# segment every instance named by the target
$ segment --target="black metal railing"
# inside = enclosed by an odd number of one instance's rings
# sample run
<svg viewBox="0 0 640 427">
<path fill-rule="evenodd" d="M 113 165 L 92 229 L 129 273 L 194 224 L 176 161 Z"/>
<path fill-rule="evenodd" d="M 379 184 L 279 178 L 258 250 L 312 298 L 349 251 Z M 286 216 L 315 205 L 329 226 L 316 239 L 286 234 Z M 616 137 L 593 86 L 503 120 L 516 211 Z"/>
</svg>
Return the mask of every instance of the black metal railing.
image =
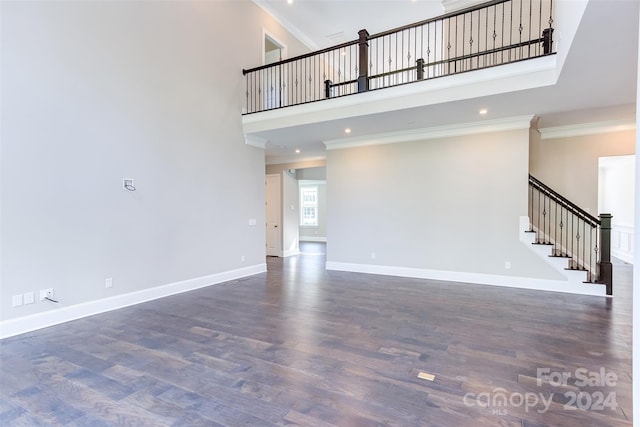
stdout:
<svg viewBox="0 0 640 427">
<path fill-rule="evenodd" d="M 554 53 L 553 42 L 554 0 L 494 0 L 480 5 L 373 35 L 362 29 L 357 40 L 311 53 L 243 71 L 246 79 L 246 114 L 301 104 L 420 81 L 534 58 Z"/>
<path fill-rule="evenodd" d="M 529 204 L 530 232 L 536 232 L 535 243 L 553 246 L 551 256 L 567 258 L 569 270 L 584 270 L 587 274 L 587 282 L 606 284 L 608 296 L 612 294 L 612 270 L 610 254 L 611 214 L 600 214 L 598 219 L 534 177 L 529 175 Z"/>
</svg>

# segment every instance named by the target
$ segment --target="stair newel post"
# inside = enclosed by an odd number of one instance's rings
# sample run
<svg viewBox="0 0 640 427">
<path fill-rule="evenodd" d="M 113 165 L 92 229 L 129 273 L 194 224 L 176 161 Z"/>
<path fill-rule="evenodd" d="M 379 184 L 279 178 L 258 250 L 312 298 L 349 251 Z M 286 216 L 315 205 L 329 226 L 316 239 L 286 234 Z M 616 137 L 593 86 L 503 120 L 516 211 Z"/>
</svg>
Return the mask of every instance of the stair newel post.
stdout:
<svg viewBox="0 0 640 427">
<path fill-rule="evenodd" d="M 332 84 L 333 84 L 331 80 L 326 80 L 324 81 L 325 89 L 325 98 L 329 99 L 330 97 L 331 99 L 331 90 Z"/>
<path fill-rule="evenodd" d="M 548 55 L 552 53 L 553 53 L 552 47 L 553 45 L 553 33 L 554 29 L 550 27 L 543 30 L 542 34 L 543 36 L 543 49 L 544 55 Z"/>
<path fill-rule="evenodd" d="M 611 251 L 611 229 L 612 215 L 605 213 L 599 215 L 601 223 L 600 228 L 600 243 L 601 247 L 600 251 L 599 274 L 600 283 L 601 282 L 606 284 L 606 291 L 607 295 L 612 295 L 612 274 Z"/>
<path fill-rule="evenodd" d="M 420 58 L 416 60 L 417 80 L 423 80 L 424 78 L 424 65 L 425 63 L 423 58 Z"/>
<path fill-rule="evenodd" d="M 368 71 L 369 53 L 369 49 L 368 40 L 369 34 L 366 29 L 363 29 L 358 32 L 359 36 L 359 64 L 357 84 L 358 84 L 358 93 L 364 92 L 368 91 L 369 87 Z"/>
</svg>

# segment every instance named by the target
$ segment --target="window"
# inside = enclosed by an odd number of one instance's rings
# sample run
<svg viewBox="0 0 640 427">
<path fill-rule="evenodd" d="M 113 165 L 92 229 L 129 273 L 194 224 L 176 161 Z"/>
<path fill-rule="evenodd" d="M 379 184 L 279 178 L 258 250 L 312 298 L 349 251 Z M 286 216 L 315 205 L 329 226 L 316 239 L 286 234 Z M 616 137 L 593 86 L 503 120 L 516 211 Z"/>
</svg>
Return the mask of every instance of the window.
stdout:
<svg viewBox="0 0 640 427">
<path fill-rule="evenodd" d="M 306 186 L 300 188 L 300 204 L 301 208 L 300 225 L 305 226 L 318 226 L 318 186 Z"/>
</svg>

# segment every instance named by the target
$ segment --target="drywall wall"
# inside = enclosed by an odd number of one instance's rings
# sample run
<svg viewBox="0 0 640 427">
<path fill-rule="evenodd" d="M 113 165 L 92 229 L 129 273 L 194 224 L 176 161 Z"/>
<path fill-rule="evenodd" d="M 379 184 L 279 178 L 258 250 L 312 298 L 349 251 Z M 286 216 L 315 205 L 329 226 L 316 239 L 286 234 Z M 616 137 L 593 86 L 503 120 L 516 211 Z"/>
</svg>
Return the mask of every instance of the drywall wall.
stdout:
<svg viewBox="0 0 640 427">
<path fill-rule="evenodd" d="M 290 56 L 307 50 L 258 7 L 249 1 L 181 2 L 1 2 L 2 115 L 1 120 L 1 320 L 7 320 L 84 304 L 200 278 L 204 284 L 218 274 L 235 271 L 239 276 L 264 269 L 265 241 L 264 220 L 264 151 L 245 144 L 240 117 L 245 91 L 241 69 L 261 64 L 263 28 L 287 44 Z M 44 302 L 12 307 L 12 297 L 45 288 L 54 288 L 59 304 Z M 134 178 L 136 192 L 123 191 L 122 178 Z M 105 278 L 113 278 L 113 288 L 105 288 Z"/>
<path fill-rule="evenodd" d="M 628 155 L 626 156 L 615 156 L 601 157 L 599 160 L 599 190 L 598 199 L 599 211 L 613 214 L 612 222 L 614 225 L 633 226 L 634 222 L 635 168 L 635 155 Z"/>
<path fill-rule="evenodd" d="M 537 178 L 572 201 L 591 213 L 597 216 L 598 202 L 598 158 L 606 156 L 631 155 L 635 153 L 635 130 L 560 138 L 548 139 L 533 138 L 530 145 L 530 173 Z"/>
<path fill-rule="evenodd" d="M 326 181 L 326 167 L 314 167 L 312 168 L 308 168 L 296 169 L 296 178 L 299 180 L 303 180 Z"/>
<path fill-rule="evenodd" d="M 265 170 L 267 174 L 279 173 L 286 170 L 294 170 L 310 168 L 320 168 L 326 166 L 326 159 L 320 160 L 312 160 L 280 164 L 270 164 L 266 165 Z M 299 177 L 296 178 L 300 179 Z"/>
<path fill-rule="evenodd" d="M 519 240 L 519 216 L 527 215 L 528 161 L 529 129 L 523 129 L 411 142 L 330 150 L 327 159 L 328 266 L 338 263 L 403 267 L 436 271 L 463 272 L 496 275 L 556 279 L 559 275 L 535 256 Z M 505 261 L 510 261 L 511 269 L 505 269 Z"/>
<path fill-rule="evenodd" d="M 598 205 L 599 212 L 612 214 L 611 251 L 612 255 L 627 262 L 632 263 L 634 254 L 633 239 L 635 232 L 634 214 L 635 190 L 635 154 L 626 156 L 620 156 L 600 157 L 599 162 Z"/>
</svg>

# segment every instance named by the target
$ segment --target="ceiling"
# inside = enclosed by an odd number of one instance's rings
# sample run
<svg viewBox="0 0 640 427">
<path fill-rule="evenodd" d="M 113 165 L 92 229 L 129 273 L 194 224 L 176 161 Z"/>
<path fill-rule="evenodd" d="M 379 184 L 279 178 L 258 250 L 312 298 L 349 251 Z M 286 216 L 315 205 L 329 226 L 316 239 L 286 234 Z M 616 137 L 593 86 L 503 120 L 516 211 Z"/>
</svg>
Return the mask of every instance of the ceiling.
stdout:
<svg viewBox="0 0 640 427">
<path fill-rule="evenodd" d="M 590 0 L 556 85 L 447 103 L 321 122 L 295 127 L 291 127 L 262 132 L 258 136 L 268 140 L 266 149 L 267 163 L 279 163 L 325 157 L 325 147 L 321 141 L 344 138 L 344 128 L 352 129 L 350 137 L 479 121 L 478 110 L 483 107 L 489 110 L 486 120 L 534 114 L 540 117 L 539 128 L 611 120 L 635 120 L 638 41 L 638 2 L 626 0 Z M 295 24 L 296 28 L 305 28 L 308 38 L 321 47 L 335 44 L 344 40 L 328 40 L 326 34 L 353 33 L 354 29 L 366 28 L 372 33 L 400 25 L 403 18 L 408 23 L 427 18 L 413 8 L 441 15 L 443 8 L 439 1 L 425 0 L 414 2 L 402 0 L 296 0 L 289 6 L 285 0 L 253 0 L 270 4 L 278 14 L 277 19 Z M 348 18 L 348 11 L 354 11 L 365 5 L 369 8 L 360 20 Z"/>
<path fill-rule="evenodd" d="M 441 0 L 258 0 L 252 0 L 263 7 L 311 49 L 315 50 L 358 39 L 358 30 L 365 29 L 371 34 L 377 33 L 443 14 L 444 9 Z"/>
</svg>

